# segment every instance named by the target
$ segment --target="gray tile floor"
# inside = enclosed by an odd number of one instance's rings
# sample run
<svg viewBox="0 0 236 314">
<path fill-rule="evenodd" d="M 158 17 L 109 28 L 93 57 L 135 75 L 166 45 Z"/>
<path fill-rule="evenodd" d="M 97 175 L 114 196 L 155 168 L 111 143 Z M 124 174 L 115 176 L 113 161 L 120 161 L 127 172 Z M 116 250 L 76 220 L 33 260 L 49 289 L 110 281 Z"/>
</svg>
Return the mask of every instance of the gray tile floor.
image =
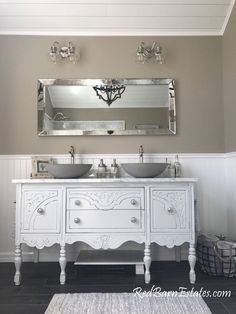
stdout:
<svg viewBox="0 0 236 314">
<path fill-rule="evenodd" d="M 153 262 L 151 268 L 152 280 L 149 285 L 144 285 L 144 279 L 142 275 L 135 275 L 134 266 L 128 266 L 120 267 L 116 266 L 111 267 L 107 266 L 75 266 L 69 262 L 67 266 L 67 282 L 65 286 L 60 286 L 59 281 L 59 277 L 60 269 L 58 263 L 48 263 L 42 262 L 37 264 L 31 263 L 23 263 L 22 272 L 22 282 L 21 286 L 14 286 L 13 280 L 14 270 L 14 263 L 0 263 L 0 314 L 42 314 L 46 309 L 54 293 L 99 292 L 132 292 L 134 288 L 139 286 L 147 291 L 151 290 L 152 286 L 160 287 L 161 291 L 178 291 L 180 286 L 191 290 L 194 286 L 194 291 L 200 291 L 201 288 L 211 292 L 216 291 L 231 290 L 231 298 L 225 298 L 221 297 L 215 298 L 204 298 L 213 314 L 236 314 L 236 278 L 221 278 L 211 277 L 201 272 L 196 266 L 197 278 L 197 283 L 193 286 L 188 283 L 188 275 L 189 267 L 187 262 L 175 263 L 177 262 Z"/>
</svg>

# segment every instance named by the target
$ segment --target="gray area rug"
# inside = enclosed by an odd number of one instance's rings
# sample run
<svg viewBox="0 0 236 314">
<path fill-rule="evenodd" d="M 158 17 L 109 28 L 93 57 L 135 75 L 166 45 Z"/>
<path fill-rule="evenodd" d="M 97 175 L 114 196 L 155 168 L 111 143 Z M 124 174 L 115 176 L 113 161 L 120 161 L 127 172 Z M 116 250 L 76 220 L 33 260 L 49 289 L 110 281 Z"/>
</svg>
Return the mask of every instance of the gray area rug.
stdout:
<svg viewBox="0 0 236 314">
<path fill-rule="evenodd" d="M 141 298 L 133 293 L 79 293 L 74 294 L 55 294 L 52 299 L 45 313 L 46 314 L 210 314 L 211 312 L 203 299 L 199 296 L 179 296 L 181 295 L 160 297 L 154 296 L 146 296 Z"/>
</svg>

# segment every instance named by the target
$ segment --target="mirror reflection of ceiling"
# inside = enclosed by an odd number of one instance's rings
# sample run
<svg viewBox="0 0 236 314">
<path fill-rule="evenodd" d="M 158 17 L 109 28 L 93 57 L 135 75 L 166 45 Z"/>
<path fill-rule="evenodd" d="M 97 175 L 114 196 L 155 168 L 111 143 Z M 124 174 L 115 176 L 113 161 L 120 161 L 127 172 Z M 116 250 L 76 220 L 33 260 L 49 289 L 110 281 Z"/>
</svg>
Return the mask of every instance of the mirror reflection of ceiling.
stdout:
<svg viewBox="0 0 236 314">
<path fill-rule="evenodd" d="M 167 85 L 147 85 L 142 87 L 142 89 L 138 86 L 133 85 L 129 86 L 126 86 L 125 92 L 122 95 L 120 99 L 118 99 L 112 103 L 110 108 L 168 108 L 169 106 L 169 92 L 168 94 L 169 86 Z M 83 108 L 107 108 L 108 106 L 103 100 L 99 99 L 94 90 L 91 86 L 62 86 L 52 85 L 47 87 L 50 97 L 51 103 L 53 108 L 65 108 L 67 109 L 72 108 L 76 109 Z"/>
</svg>

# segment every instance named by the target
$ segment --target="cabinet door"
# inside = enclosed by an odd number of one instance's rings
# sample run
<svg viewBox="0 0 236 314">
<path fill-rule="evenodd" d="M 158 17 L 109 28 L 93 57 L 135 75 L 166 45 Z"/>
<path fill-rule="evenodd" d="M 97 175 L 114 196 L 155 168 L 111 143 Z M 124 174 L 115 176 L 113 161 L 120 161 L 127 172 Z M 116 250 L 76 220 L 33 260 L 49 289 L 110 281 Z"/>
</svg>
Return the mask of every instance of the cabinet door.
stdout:
<svg viewBox="0 0 236 314">
<path fill-rule="evenodd" d="M 62 201 L 61 190 L 41 188 L 38 189 L 37 188 L 30 190 L 23 190 L 22 201 L 21 224 L 21 233 L 60 233 L 60 222 Z"/>
<path fill-rule="evenodd" d="M 174 190 L 166 189 L 157 189 L 153 188 L 151 192 L 151 231 L 159 233 L 182 232 L 188 232 L 190 229 L 190 209 L 191 211 L 190 204 L 188 201 L 188 191 L 185 189 L 172 189 Z"/>
</svg>

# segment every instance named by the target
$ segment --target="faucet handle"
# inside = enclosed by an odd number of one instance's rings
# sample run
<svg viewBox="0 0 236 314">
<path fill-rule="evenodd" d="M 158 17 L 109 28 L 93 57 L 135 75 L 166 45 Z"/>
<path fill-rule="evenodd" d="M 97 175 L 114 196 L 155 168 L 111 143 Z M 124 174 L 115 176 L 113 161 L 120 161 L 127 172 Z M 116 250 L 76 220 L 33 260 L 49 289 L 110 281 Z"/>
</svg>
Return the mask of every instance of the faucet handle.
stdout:
<svg viewBox="0 0 236 314">
<path fill-rule="evenodd" d="M 143 163 L 143 156 L 144 152 L 143 147 L 144 146 L 140 145 L 139 150 L 139 162 Z"/>
<path fill-rule="evenodd" d="M 74 146 L 70 146 L 71 150 L 70 148 L 69 153 L 71 157 L 71 164 L 74 164 L 75 151 Z"/>
<path fill-rule="evenodd" d="M 74 155 L 75 151 L 74 146 L 71 145 L 70 148 L 69 153 L 72 155 Z"/>
</svg>

